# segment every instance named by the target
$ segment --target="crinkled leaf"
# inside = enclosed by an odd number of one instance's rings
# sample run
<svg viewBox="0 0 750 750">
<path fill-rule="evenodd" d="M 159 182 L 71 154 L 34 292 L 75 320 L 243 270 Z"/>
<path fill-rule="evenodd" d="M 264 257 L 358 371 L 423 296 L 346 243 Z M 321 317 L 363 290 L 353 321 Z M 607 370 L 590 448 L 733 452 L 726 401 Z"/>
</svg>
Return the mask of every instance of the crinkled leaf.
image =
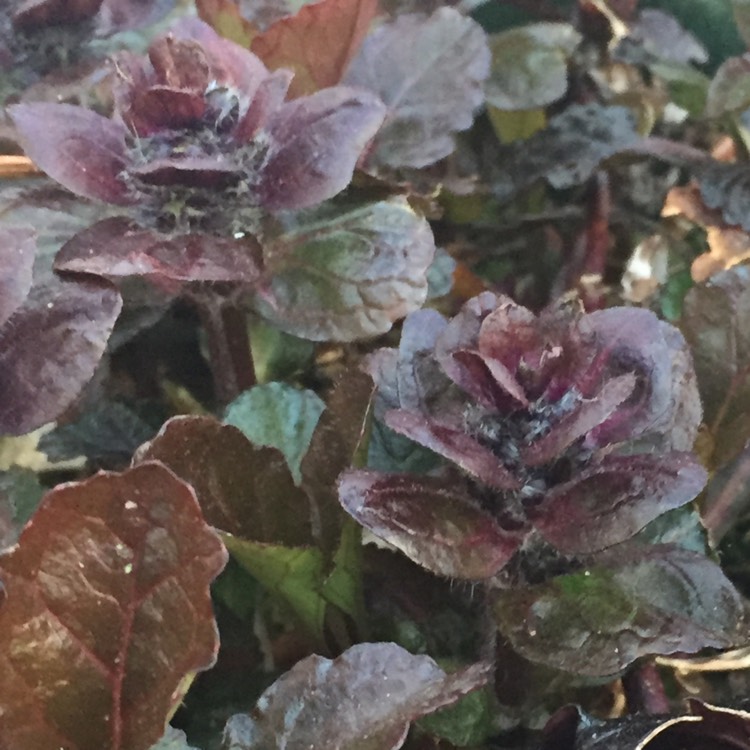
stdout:
<svg viewBox="0 0 750 750">
<path fill-rule="evenodd" d="M 0 704 L 4 708 L 0 722 L 0 744 L 6 747 L 135 750 L 151 746 L 163 733 L 166 720 L 181 701 L 191 675 L 214 664 L 218 643 L 209 594 L 209 583 L 226 564 L 226 552 L 217 536 L 206 526 L 192 490 L 161 465 L 150 462 L 120 474 L 100 474 L 84 482 L 62 485 L 48 494 L 13 551 L 0 559 L 0 575 L 8 593 L 0 609 Z"/>
<path fill-rule="evenodd" d="M 253 23 L 244 18 L 237 4 L 231 0 L 196 0 L 196 8 L 201 19 L 213 27 L 218 34 L 248 49 L 259 30 Z"/>
<path fill-rule="evenodd" d="M 750 328 L 746 325 L 750 315 L 750 266 L 736 266 L 714 276 L 706 282 L 690 289 L 685 297 L 681 326 L 692 352 L 707 424 L 714 424 L 717 417 L 722 418 L 722 424 L 714 438 L 720 442 L 715 446 L 715 460 L 723 464 L 738 453 L 750 435 L 747 414 L 750 409 Z"/>
<path fill-rule="evenodd" d="M 598 104 L 576 105 L 566 108 L 564 112 L 551 119 L 547 127 L 526 140 L 505 147 L 501 154 L 503 170 L 494 188 L 500 198 L 507 198 L 544 177 L 555 189 L 568 188 L 586 181 L 594 172 L 602 161 L 636 144 L 639 137 L 635 128 L 635 120 L 630 110 L 621 106 L 605 106 Z"/>
<path fill-rule="evenodd" d="M 252 714 L 237 714 L 230 719 L 225 730 L 224 750 L 262 750 L 273 747 L 301 750 L 311 747 L 335 750 L 397 750 L 406 738 L 410 722 L 439 708 L 452 704 L 462 696 L 484 685 L 489 677 L 489 666 L 479 663 L 447 675 L 429 656 L 415 656 L 393 643 L 365 643 L 354 646 L 332 661 L 319 656 L 311 656 L 301 661 L 266 690 L 259 700 Z"/>
<path fill-rule="evenodd" d="M 251 49 L 265 64 L 269 69 L 286 68 L 293 70 L 295 75 L 289 90 L 290 97 L 294 98 L 339 83 L 351 60 L 358 50 L 378 10 L 378 0 L 320 0 L 303 7 L 295 14 L 279 20 L 268 29 L 254 38 Z"/>
<path fill-rule="evenodd" d="M 509 560 L 521 544 L 524 534 L 504 531 L 490 514 L 476 506 L 462 487 L 440 478 L 409 475 L 391 475 L 365 470 L 344 472 L 339 479 L 339 498 L 344 509 L 369 531 L 400 550 L 415 562 L 440 575 L 473 580 L 487 578 L 499 571 Z"/>
<path fill-rule="evenodd" d="M 150 750 L 199 750 L 187 743 L 187 738 L 184 732 L 171 726 L 167 726 L 164 736 L 151 747 Z"/>
<path fill-rule="evenodd" d="M 286 383 L 275 382 L 256 386 L 238 396 L 227 408 L 224 419 L 224 423 L 239 428 L 255 446 L 264 446 L 276 448 L 284 455 L 296 484 L 301 484 L 301 463 L 310 443 L 314 431 L 326 405 L 313 391 L 298 389 Z"/>
<path fill-rule="evenodd" d="M 609 455 L 600 462 L 581 471 L 569 482 L 549 490 L 536 514 L 534 526 L 551 544 L 564 553 L 589 553 L 601 550 L 627 540 L 661 514 L 690 502 L 699 494 L 706 482 L 706 472 L 691 453 L 672 453 L 657 457 L 652 454 L 625 456 Z"/>
<path fill-rule="evenodd" d="M 157 430 L 146 422 L 137 412 L 120 402 L 99 400 L 83 413 L 77 421 L 58 427 L 42 436 L 39 445 L 40 449 L 53 461 L 72 459 L 81 455 L 101 466 L 113 463 L 128 462 L 138 447 L 151 438 Z"/>
<path fill-rule="evenodd" d="M 251 284 L 259 279 L 261 271 L 260 245 L 250 236 L 239 239 L 217 237 L 196 233 L 174 236 L 161 234 L 141 227 L 134 222 L 122 217 L 106 219 L 79 233 L 65 244 L 55 259 L 56 270 L 95 274 L 109 278 L 146 277 L 158 282 L 223 282 Z"/>
<path fill-rule="evenodd" d="M 746 109 L 750 104 L 750 55 L 745 55 L 728 59 L 720 67 L 712 80 L 708 90 L 706 106 L 706 115 L 713 117 L 718 117 L 725 113 L 738 113 Z"/>
<path fill-rule="evenodd" d="M 16 105 L 9 109 L 25 152 L 42 171 L 76 194 L 87 198 L 125 206 L 132 202 L 127 185 L 119 176 L 128 163 L 125 142 L 126 130 L 123 124 L 79 106 L 41 102 Z"/>
<path fill-rule="evenodd" d="M 259 203 L 268 210 L 300 209 L 315 205 L 336 195 L 350 183 L 355 166 L 367 144 L 379 129 L 385 115 L 385 108 L 382 102 L 370 92 L 345 86 L 335 86 L 287 103 L 274 113 L 267 126 L 267 136 L 271 145 L 256 187 Z"/>
<path fill-rule="evenodd" d="M 287 604 L 318 643 L 323 643 L 323 630 L 326 606 L 326 601 L 320 593 L 325 579 L 323 554 L 318 549 L 306 547 L 288 547 L 243 539 L 227 534 L 221 534 L 225 544 L 234 559 L 274 596 Z"/>
<path fill-rule="evenodd" d="M 11 321 L 0 330 L 0 433 L 20 435 L 27 432 L 55 418 L 74 401 L 91 377 L 102 355 L 122 304 L 120 294 L 108 283 L 96 280 L 74 281 L 52 279 L 45 286 L 33 288 L 24 305 L 17 310 Z"/>
<path fill-rule="evenodd" d="M 547 106 L 563 96 L 567 89 L 567 61 L 583 37 L 570 25 L 562 23 L 537 23 L 506 31 L 491 37 L 492 67 L 485 88 L 488 103 L 502 110 L 528 110 Z"/>
<path fill-rule="evenodd" d="M 388 108 L 387 120 L 377 136 L 367 161 L 377 166 L 402 167 L 424 167 L 450 154 L 454 149 L 453 134 L 471 127 L 474 112 L 484 101 L 482 83 L 489 73 L 490 55 L 485 34 L 479 25 L 452 8 L 442 7 L 429 17 L 419 14 L 400 15 L 394 22 L 382 25 L 369 35 L 348 70 L 345 80 L 349 84 L 365 87 L 378 94 Z"/>
<path fill-rule="evenodd" d="M 702 199 L 709 208 L 720 210 L 726 224 L 737 225 L 750 232 L 750 165 L 743 162 L 737 163 L 724 163 L 711 161 L 705 164 L 698 166 L 696 170 Z"/>
<path fill-rule="evenodd" d="M 562 576 L 533 587 L 495 592 L 494 615 L 499 628 L 521 654 L 530 660 L 575 673 L 594 676 L 615 674 L 640 656 L 681 652 L 693 653 L 707 647 L 728 648 L 743 640 L 746 628 L 743 601 L 715 563 L 704 556 L 670 545 L 656 545 L 640 549 L 615 550 L 601 557 L 592 567 Z"/>
<path fill-rule="evenodd" d="M 636 22 L 631 25 L 630 32 L 630 37 L 638 41 L 649 54 L 660 59 L 675 63 L 687 64 L 693 62 L 701 64 L 708 62 L 708 54 L 705 48 L 697 38 L 683 27 L 675 17 L 661 10 L 650 8 L 644 8 L 639 14 Z"/>
<path fill-rule="evenodd" d="M 304 544 L 311 541 L 310 507 L 304 494 L 295 486 L 282 454 L 273 448 L 253 446 L 238 428 L 230 425 L 223 425 L 212 417 L 174 417 L 164 425 L 158 435 L 138 452 L 135 461 L 159 460 L 193 487 L 207 521 L 217 528 L 243 538 L 265 543 Z"/>
<path fill-rule="evenodd" d="M 0 553 L 15 544 L 22 528 L 32 516 L 38 506 L 44 491 L 38 479 L 37 474 L 30 470 L 13 467 L 9 470 L 0 472 Z"/>
<path fill-rule="evenodd" d="M 264 248 L 270 278 L 268 287 L 252 296 L 252 304 L 263 317 L 289 333 L 314 340 L 353 340 L 378 335 L 389 330 L 393 322 L 420 307 L 426 296 L 426 272 L 434 253 L 434 241 L 428 222 L 413 211 L 404 199 L 395 198 L 342 211 L 329 206 L 296 217 L 285 233 L 269 239 Z"/>
<path fill-rule="evenodd" d="M 34 235 L 32 229 L 12 228 L 0 228 L 0 327 L 23 302 L 26 298 L 31 288 L 35 251 Z"/>
</svg>

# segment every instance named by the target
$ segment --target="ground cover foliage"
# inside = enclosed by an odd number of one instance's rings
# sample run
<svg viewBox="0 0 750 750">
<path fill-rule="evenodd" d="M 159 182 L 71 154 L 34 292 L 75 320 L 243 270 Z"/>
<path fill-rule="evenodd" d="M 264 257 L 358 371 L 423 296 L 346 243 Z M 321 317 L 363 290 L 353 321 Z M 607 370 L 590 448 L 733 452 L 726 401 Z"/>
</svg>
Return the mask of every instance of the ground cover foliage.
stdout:
<svg viewBox="0 0 750 750">
<path fill-rule="evenodd" d="M 437 0 L 0 0 L 0 750 L 255 750 L 646 749 L 741 748 L 750 743 L 749 515 L 750 503 L 750 4 L 745 0 L 666 3 L 631 0 L 444 2 Z"/>
</svg>

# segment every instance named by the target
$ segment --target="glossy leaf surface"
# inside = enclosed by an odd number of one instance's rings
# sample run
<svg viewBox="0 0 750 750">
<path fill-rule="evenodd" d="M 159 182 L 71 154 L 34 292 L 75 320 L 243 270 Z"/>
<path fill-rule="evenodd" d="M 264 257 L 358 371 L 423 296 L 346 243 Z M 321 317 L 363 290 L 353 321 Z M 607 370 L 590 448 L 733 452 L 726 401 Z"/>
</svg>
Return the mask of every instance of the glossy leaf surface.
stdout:
<svg viewBox="0 0 750 750">
<path fill-rule="evenodd" d="M 207 521 L 217 528 L 243 538 L 266 543 L 273 542 L 292 545 L 308 543 L 311 538 L 310 508 L 304 493 L 297 489 L 282 454 L 274 448 L 254 446 L 237 427 L 222 424 L 213 418 L 184 416 L 170 419 L 151 442 L 143 446 L 136 456 L 137 462 L 159 460 L 193 487 Z"/>
<path fill-rule="evenodd" d="M 291 750 L 313 747 L 326 747 L 332 750 L 397 750 L 403 743 L 412 720 L 458 700 L 463 695 L 481 687 L 489 677 L 486 665 L 476 664 L 448 675 L 429 657 L 412 655 L 394 643 L 367 643 L 354 646 L 333 661 L 316 656 L 306 658 L 278 680 L 261 696 L 252 715 L 238 714 L 231 718 L 225 730 L 225 750 L 259 750 L 271 747 L 284 747 Z"/>
<path fill-rule="evenodd" d="M 62 485 L 48 494 L 14 550 L 0 559 L 0 576 L 8 593 L 0 609 L 0 702 L 4 709 L 0 722 L 0 739 L 5 746 L 43 750 L 63 746 L 76 750 L 141 750 L 163 735 L 165 721 L 180 701 L 192 674 L 213 665 L 218 644 L 207 585 L 225 565 L 226 553 L 217 536 L 206 526 L 192 490 L 161 465 L 150 462 L 121 474 L 100 474 L 84 482 Z"/>
<path fill-rule="evenodd" d="M 615 674 L 639 657 L 654 653 L 695 652 L 707 647 L 729 648 L 741 638 L 745 628 L 743 601 L 716 564 L 705 557 L 678 547 L 656 545 L 640 550 L 613 552 L 588 569 L 557 577 L 546 583 L 530 588 L 496 592 L 494 607 L 495 619 L 501 631 L 526 658 L 561 669 L 593 676 Z"/>
</svg>

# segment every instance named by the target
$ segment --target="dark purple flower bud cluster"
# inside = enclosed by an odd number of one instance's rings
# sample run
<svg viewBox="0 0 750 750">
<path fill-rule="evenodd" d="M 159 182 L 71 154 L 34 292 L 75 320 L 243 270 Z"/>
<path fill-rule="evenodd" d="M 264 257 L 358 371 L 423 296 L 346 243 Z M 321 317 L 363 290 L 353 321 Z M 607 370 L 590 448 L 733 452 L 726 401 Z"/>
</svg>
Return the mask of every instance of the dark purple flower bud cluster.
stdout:
<svg viewBox="0 0 750 750">
<path fill-rule="evenodd" d="M 644 309 L 615 308 L 584 314 L 570 304 L 548 308 L 538 316 L 509 299 L 487 292 L 469 301 L 451 321 L 430 310 L 417 311 L 406 320 L 399 350 L 383 349 L 371 356 L 369 367 L 379 386 L 378 415 L 389 428 L 447 459 L 448 464 L 435 476 L 382 473 L 370 470 L 345 472 L 340 481 L 340 497 L 345 509 L 371 531 L 435 573 L 469 579 L 493 579 L 497 586 L 527 585 L 579 567 L 578 560 L 627 541 L 655 518 L 692 500 L 704 486 L 706 473 L 690 450 L 701 419 L 700 405 L 689 355 L 679 331 Z"/>
<path fill-rule="evenodd" d="M 153 22 L 168 12 L 174 4 L 173 0 L 0 0 L 0 69 L 6 68 L 21 86 L 31 84 L 34 74 L 44 74 L 77 62 L 85 52 L 85 43 L 95 36 L 104 36 Z"/>
<path fill-rule="evenodd" d="M 145 60 L 128 52 L 116 59 L 115 114 L 112 120 L 87 110 L 55 104 L 25 104 L 11 108 L 25 151 L 41 169 L 78 195 L 132 208 L 131 216 L 142 225 L 161 232 L 206 232 L 228 236 L 256 229 L 261 212 L 309 207 L 331 197 L 348 185 L 358 158 L 383 121 L 386 108 L 373 93 L 347 87 L 334 87 L 284 103 L 292 73 L 284 70 L 270 73 L 255 55 L 220 36 L 200 21 L 190 19 L 153 43 Z"/>
</svg>

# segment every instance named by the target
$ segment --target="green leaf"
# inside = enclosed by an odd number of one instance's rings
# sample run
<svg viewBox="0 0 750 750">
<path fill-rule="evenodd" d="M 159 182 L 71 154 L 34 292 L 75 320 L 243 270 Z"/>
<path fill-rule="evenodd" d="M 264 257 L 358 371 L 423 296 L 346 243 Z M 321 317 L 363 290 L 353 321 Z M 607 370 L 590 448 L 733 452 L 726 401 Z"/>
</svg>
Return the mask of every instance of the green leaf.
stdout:
<svg viewBox="0 0 750 750">
<path fill-rule="evenodd" d="M 238 427 L 254 445 L 277 448 L 284 455 L 295 482 L 299 486 L 302 480 L 301 463 L 310 445 L 311 439 L 325 406 L 322 400 L 312 391 L 297 389 L 285 383 L 274 382 L 257 386 L 243 393 L 227 407 L 224 423 Z"/>
<path fill-rule="evenodd" d="M 324 583 L 321 592 L 326 600 L 350 616 L 361 630 L 364 626 L 364 602 L 362 584 L 362 548 L 361 527 L 351 519 L 347 519 L 343 525 L 341 540 L 333 560 L 334 566 L 332 571 Z"/>
<path fill-rule="evenodd" d="M 255 319 L 249 327 L 249 331 L 253 360 L 257 382 L 263 384 L 275 380 L 281 380 L 289 377 L 306 368 L 312 359 L 314 352 L 314 344 L 309 341 L 292 336 L 261 320 Z"/>
<path fill-rule="evenodd" d="M 394 322 L 422 305 L 427 295 L 427 271 L 436 250 L 429 222 L 414 212 L 404 198 L 393 198 L 387 201 L 352 206 L 338 202 L 329 202 L 315 209 L 288 216 L 287 230 L 266 241 L 264 247 L 265 258 L 270 277 L 269 284 L 251 297 L 250 302 L 261 316 L 281 330 L 307 339 L 347 341 L 370 337 L 387 332 Z"/>
<path fill-rule="evenodd" d="M 733 57 L 724 62 L 717 72 L 709 87 L 706 105 L 706 114 L 711 117 L 718 117 L 725 113 L 738 113 L 750 106 L 750 56 L 744 55 L 739 57 Z"/>
<path fill-rule="evenodd" d="M 196 750 L 198 749 L 188 744 L 186 735 L 183 731 L 168 725 L 164 735 L 159 741 L 150 748 L 150 750 Z"/>
<path fill-rule="evenodd" d="M 449 741 L 453 745 L 460 747 L 482 745 L 496 730 L 493 720 L 493 703 L 489 692 L 485 689 L 467 694 L 454 705 L 427 716 L 420 720 L 419 725 L 422 729 Z"/>
<path fill-rule="evenodd" d="M 491 37 L 492 64 L 490 76 L 485 85 L 487 102 L 502 110 L 528 110 L 544 107 L 561 98 L 567 90 L 567 60 L 583 38 L 571 25 L 563 23 L 537 23 L 504 32 Z"/>
<path fill-rule="evenodd" d="M 599 556 L 591 567 L 528 588 L 497 591 L 494 595 L 494 613 L 499 629 L 526 659 L 580 675 L 603 676 L 617 673 L 641 656 L 681 652 L 694 653 L 706 647 L 729 648 L 744 640 L 746 625 L 742 599 L 715 563 L 705 557 L 674 545 L 654 545 L 642 548 L 621 546 Z"/>
<path fill-rule="evenodd" d="M 674 544 L 699 554 L 705 554 L 707 546 L 705 529 L 701 521 L 701 517 L 692 505 L 687 505 L 667 512 L 652 521 L 633 538 L 635 542 L 646 544 Z"/>
<path fill-rule="evenodd" d="M 266 544 L 240 539 L 229 534 L 221 534 L 225 545 L 235 560 L 274 596 L 287 604 L 312 636 L 322 643 L 326 602 L 320 593 L 324 580 L 322 552 L 313 548 L 292 548 L 279 545 Z"/>
<path fill-rule="evenodd" d="M 38 480 L 36 473 L 32 471 L 15 467 L 7 471 L 0 472 L 0 550 L 11 546 L 15 543 L 22 528 L 29 521 L 40 502 L 44 491 Z"/>
</svg>

